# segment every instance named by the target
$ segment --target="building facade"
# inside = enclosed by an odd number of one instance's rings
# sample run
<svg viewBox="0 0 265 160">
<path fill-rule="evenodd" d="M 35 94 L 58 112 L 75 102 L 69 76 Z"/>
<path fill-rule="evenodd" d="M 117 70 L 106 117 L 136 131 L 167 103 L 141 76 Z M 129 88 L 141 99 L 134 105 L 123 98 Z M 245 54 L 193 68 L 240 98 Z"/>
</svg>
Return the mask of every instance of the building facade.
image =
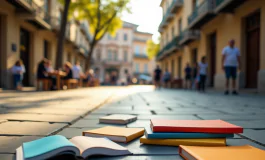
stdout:
<svg viewBox="0 0 265 160">
<path fill-rule="evenodd" d="M 135 78 L 139 79 L 139 78 L 141 75 L 152 76 L 154 68 L 155 68 L 155 60 L 153 59 L 149 59 L 148 55 L 147 57 L 147 50 L 146 52 L 147 45 L 146 47 L 147 41 L 152 39 L 152 34 L 143 32 L 135 32 L 133 42 L 134 53 L 133 54 L 133 74 Z M 138 81 L 141 83 L 142 83 L 140 80 Z"/>
<path fill-rule="evenodd" d="M 128 22 L 123 22 L 123 27 L 117 31 L 115 36 L 108 35 L 108 34 L 104 36 L 100 42 L 98 42 L 93 54 L 93 63 L 92 68 L 98 71 L 101 83 L 102 82 L 108 83 L 113 73 L 116 74 L 118 84 L 126 83 L 126 78 L 128 74 L 132 77 L 136 71 L 135 68 L 136 65 L 141 66 L 145 66 L 141 63 L 150 63 L 144 51 L 146 47 L 146 42 L 152 35 L 148 33 L 145 33 L 137 31 L 138 25 L 133 24 Z M 139 68 L 138 72 L 145 71 Z M 136 50 L 137 47 L 137 52 Z"/>
<path fill-rule="evenodd" d="M 241 50 L 241 59 L 242 65 L 238 74 L 238 88 L 254 88 L 261 92 L 265 92 L 265 46 L 261 44 L 265 43 L 265 30 L 261 30 L 265 27 L 265 2 L 258 0 L 191 0 L 187 1 L 181 0 L 162 0 L 161 5 L 163 9 L 163 19 L 159 27 L 161 35 L 161 50 L 156 58 L 160 63 L 163 69 L 168 68 L 175 77 L 184 78 L 184 70 L 186 63 L 191 63 L 199 62 L 203 56 L 206 56 L 209 65 L 208 72 L 208 86 L 218 89 L 224 89 L 225 75 L 222 69 L 222 49 L 228 45 L 228 41 L 232 39 L 236 40 L 236 46 Z"/>
<path fill-rule="evenodd" d="M 36 72 L 38 64 L 44 57 L 49 59 L 53 62 L 53 66 L 55 66 L 56 58 L 56 54 L 57 40 L 60 28 L 60 21 L 63 8 L 56 0 L 53 1 L 49 0 L 2 0 L 0 7 L 0 62 L 0 88 L 12 88 L 12 76 L 10 72 L 10 69 L 18 59 L 22 59 L 26 69 L 23 82 L 24 86 L 35 86 L 36 82 Z M 68 61 L 73 62 L 77 60 L 81 61 L 81 65 L 85 65 L 85 59 L 88 49 L 88 26 L 86 22 L 79 22 L 72 19 L 67 25 L 66 36 L 64 46 L 63 61 Z"/>
</svg>

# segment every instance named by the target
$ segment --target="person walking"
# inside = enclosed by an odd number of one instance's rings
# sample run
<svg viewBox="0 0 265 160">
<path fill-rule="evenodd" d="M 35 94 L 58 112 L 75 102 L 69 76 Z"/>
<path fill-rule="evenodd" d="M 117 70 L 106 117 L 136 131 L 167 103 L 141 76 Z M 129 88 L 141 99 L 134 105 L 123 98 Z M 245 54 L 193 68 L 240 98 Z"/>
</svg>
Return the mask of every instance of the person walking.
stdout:
<svg viewBox="0 0 265 160">
<path fill-rule="evenodd" d="M 233 88 L 232 94 L 237 95 L 238 93 L 236 90 L 236 84 L 237 72 L 237 68 L 240 68 L 241 63 L 240 60 L 240 52 L 238 48 L 236 47 L 235 46 L 235 39 L 234 41 L 233 39 L 229 41 L 229 45 L 224 48 L 222 52 L 222 67 L 225 72 L 226 78 L 226 89 L 224 94 L 227 95 L 229 94 L 229 87 L 230 89 L 229 82 L 230 78 L 232 78 L 232 90 Z"/>
<path fill-rule="evenodd" d="M 187 63 L 186 66 L 185 71 L 184 69 L 185 73 L 185 88 L 187 89 L 191 89 L 191 85 L 192 75 L 192 68 L 191 68 L 189 63 Z"/>
<path fill-rule="evenodd" d="M 204 57 L 206 56 L 202 57 L 201 62 L 199 64 L 199 80 L 200 78 L 199 83 L 199 91 L 205 92 L 205 85 L 207 76 L 207 72 L 208 64 L 206 62 L 206 57 Z"/>
<path fill-rule="evenodd" d="M 160 65 L 157 65 L 155 70 L 154 71 L 154 81 L 155 87 L 156 89 L 160 89 L 161 87 L 161 78 L 162 72 L 159 66 Z"/>
<path fill-rule="evenodd" d="M 199 63 L 195 62 L 193 67 L 192 70 L 192 89 L 198 90 L 196 89 L 198 89 L 198 81 L 199 83 L 198 78 L 199 80 L 198 75 L 198 64 Z"/>
<path fill-rule="evenodd" d="M 169 85 L 171 79 L 171 75 L 169 71 L 167 70 L 169 69 L 166 69 L 164 74 L 163 79 L 165 86 L 166 89 Z"/>
<path fill-rule="evenodd" d="M 14 85 L 15 89 L 20 90 L 22 89 L 23 83 L 22 85 L 23 77 L 24 73 L 26 72 L 22 60 L 18 60 L 12 68 L 11 70 L 13 75 L 14 83 Z"/>
</svg>

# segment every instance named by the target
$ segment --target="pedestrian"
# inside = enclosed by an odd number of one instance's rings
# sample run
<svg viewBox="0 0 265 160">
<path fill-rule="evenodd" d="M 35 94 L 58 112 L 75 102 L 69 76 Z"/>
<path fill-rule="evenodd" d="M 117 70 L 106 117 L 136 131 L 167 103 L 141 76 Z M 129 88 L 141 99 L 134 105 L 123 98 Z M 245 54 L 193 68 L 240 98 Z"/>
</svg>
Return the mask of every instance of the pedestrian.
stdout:
<svg viewBox="0 0 265 160">
<path fill-rule="evenodd" d="M 81 65 L 80 67 L 80 62 L 78 61 L 77 60 L 75 64 L 72 68 L 73 76 L 74 79 L 80 80 L 80 78 L 84 77 L 83 71 Z"/>
<path fill-rule="evenodd" d="M 185 71 L 184 69 L 185 73 L 185 88 L 187 89 L 191 89 L 191 85 L 192 75 L 192 68 L 191 68 L 189 63 L 187 63 L 186 66 Z"/>
<path fill-rule="evenodd" d="M 208 64 L 206 62 L 206 57 L 204 57 L 206 56 L 202 57 L 201 62 L 199 64 L 199 91 L 205 92 L 205 85 L 207 76 L 207 72 Z"/>
<path fill-rule="evenodd" d="M 198 89 L 198 85 L 199 81 L 197 80 L 199 80 L 198 75 L 198 64 L 199 63 L 195 62 L 192 69 L 192 89 L 198 90 L 196 89 Z"/>
<path fill-rule="evenodd" d="M 157 65 L 155 70 L 154 71 L 154 81 L 155 87 L 156 89 L 160 89 L 161 87 L 161 78 L 162 72 L 159 66 L 160 65 Z"/>
<path fill-rule="evenodd" d="M 232 90 L 233 88 L 232 94 L 237 95 L 238 93 L 236 90 L 236 84 L 237 72 L 237 68 L 240 68 L 241 63 L 240 60 L 240 52 L 238 48 L 236 47 L 235 46 L 235 39 L 234 41 L 233 39 L 229 41 L 229 45 L 224 48 L 222 52 L 223 57 L 222 58 L 222 67 L 225 72 L 226 78 L 226 86 L 225 95 L 228 95 L 229 93 L 229 81 L 231 77 L 232 79 Z"/>
<path fill-rule="evenodd" d="M 171 79 L 171 75 L 169 71 L 167 70 L 169 69 L 166 69 L 163 77 L 163 79 L 166 89 L 168 87 Z"/>
<path fill-rule="evenodd" d="M 18 60 L 12 68 L 12 70 L 11 68 L 13 76 L 14 82 L 14 88 L 18 90 L 21 90 L 23 85 L 22 83 L 23 79 L 23 76 L 26 71 L 24 66 L 22 60 Z"/>
</svg>

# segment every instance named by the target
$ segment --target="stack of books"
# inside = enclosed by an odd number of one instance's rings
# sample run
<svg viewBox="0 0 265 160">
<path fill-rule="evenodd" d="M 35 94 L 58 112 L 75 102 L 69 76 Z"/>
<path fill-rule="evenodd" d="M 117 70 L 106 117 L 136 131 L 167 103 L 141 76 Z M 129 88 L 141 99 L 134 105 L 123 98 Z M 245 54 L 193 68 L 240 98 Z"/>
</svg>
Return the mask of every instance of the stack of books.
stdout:
<svg viewBox="0 0 265 160">
<path fill-rule="evenodd" d="M 145 135 L 140 138 L 140 142 L 144 144 L 162 145 L 175 146 L 183 145 L 192 146 L 226 146 L 226 138 L 230 138 L 234 136 L 234 134 L 239 133 L 243 133 L 243 128 L 229 123 L 221 120 L 151 120 L 150 128 L 145 128 Z"/>
</svg>

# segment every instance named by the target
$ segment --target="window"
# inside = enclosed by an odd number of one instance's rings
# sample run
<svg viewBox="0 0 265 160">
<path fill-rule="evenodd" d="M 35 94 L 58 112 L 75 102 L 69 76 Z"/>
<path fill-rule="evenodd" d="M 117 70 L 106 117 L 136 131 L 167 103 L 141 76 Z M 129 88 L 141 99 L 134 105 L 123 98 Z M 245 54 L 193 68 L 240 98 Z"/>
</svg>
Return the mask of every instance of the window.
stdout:
<svg viewBox="0 0 265 160">
<path fill-rule="evenodd" d="M 108 40 L 111 40 L 112 39 L 111 35 L 108 35 Z"/>
<path fill-rule="evenodd" d="M 197 5 L 198 0 L 197 2 L 197 0 L 193 0 L 192 5 L 193 8 L 191 9 L 194 11 Z"/>
<path fill-rule="evenodd" d="M 182 19 L 179 19 L 179 35 L 182 31 Z"/>
<path fill-rule="evenodd" d="M 124 56 L 124 61 L 127 62 L 128 60 L 128 56 L 127 51 L 124 51 L 123 55 L 124 54 L 123 58 Z"/>
<path fill-rule="evenodd" d="M 135 69 L 136 73 L 139 73 L 139 64 L 137 62 L 135 65 Z"/>
<path fill-rule="evenodd" d="M 44 0 L 44 5 L 43 6 L 45 13 L 49 13 L 49 5 L 48 0 Z"/>
<path fill-rule="evenodd" d="M 114 51 L 113 55 L 114 53 L 114 60 L 117 61 L 118 60 L 118 56 L 117 51 Z"/>
<path fill-rule="evenodd" d="M 111 50 L 108 50 L 108 60 L 112 60 L 112 54 Z"/>
<path fill-rule="evenodd" d="M 143 54 L 146 55 L 147 55 L 147 49 L 148 48 L 144 47 Z"/>
<path fill-rule="evenodd" d="M 125 32 L 124 37 L 124 41 L 127 41 L 128 40 L 128 36 Z"/>
<path fill-rule="evenodd" d="M 148 73 L 148 64 L 144 64 L 144 72 L 147 73 Z"/>
<path fill-rule="evenodd" d="M 70 62 L 71 60 L 71 53 L 68 53 L 67 57 L 67 61 Z"/>
<path fill-rule="evenodd" d="M 172 30 L 172 35 L 175 36 L 175 29 L 173 25 Z"/>
<path fill-rule="evenodd" d="M 48 41 L 44 40 L 44 58 L 45 58 L 49 59 L 48 54 L 48 44 L 49 46 Z"/>
<path fill-rule="evenodd" d="M 101 53 L 100 49 L 97 49 L 97 60 L 100 61 L 101 59 Z"/>
<path fill-rule="evenodd" d="M 135 54 L 138 54 L 136 55 L 140 54 L 140 47 L 139 46 L 135 46 Z"/>
</svg>

